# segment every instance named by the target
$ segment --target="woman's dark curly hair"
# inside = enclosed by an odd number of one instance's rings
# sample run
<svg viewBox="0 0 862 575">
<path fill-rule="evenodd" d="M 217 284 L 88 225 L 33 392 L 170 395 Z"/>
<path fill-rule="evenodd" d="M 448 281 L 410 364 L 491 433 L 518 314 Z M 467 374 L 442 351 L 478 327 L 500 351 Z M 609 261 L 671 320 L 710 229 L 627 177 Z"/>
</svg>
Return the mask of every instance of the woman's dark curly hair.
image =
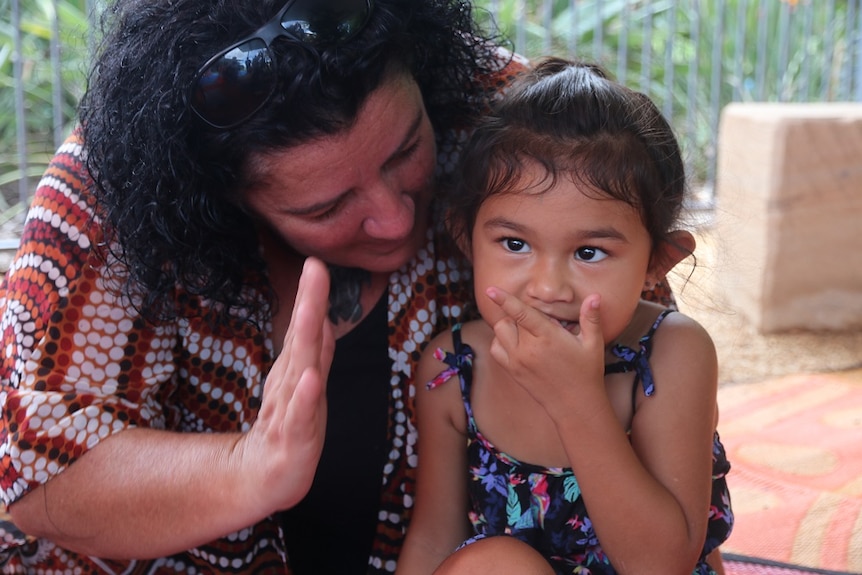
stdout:
<svg viewBox="0 0 862 575">
<path fill-rule="evenodd" d="M 480 77 L 500 65 L 493 38 L 479 30 L 466 0 L 374 0 L 369 22 L 356 37 L 341 45 L 314 50 L 283 37 L 273 43 L 280 81 L 274 98 L 248 121 L 231 130 L 215 130 L 204 125 L 189 108 L 191 88 L 200 67 L 207 59 L 268 21 L 284 4 L 284 0 L 115 0 L 102 17 L 104 34 L 79 112 L 87 154 L 87 167 L 94 181 L 99 214 L 104 221 L 112 255 L 128 269 L 125 288 L 145 318 L 155 322 L 175 316 L 174 301 L 178 289 L 214 302 L 224 311 L 249 316 L 261 311 L 257 299 L 248 297 L 251 278 L 261 278 L 264 267 L 253 220 L 240 206 L 249 157 L 348 129 L 367 96 L 379 85 L 387 68 L 396 63 L 411 70 L 422 92 L 431 121 L 439 133 L 449 125 L 471 125 L 487 103 Z"/>
</svg>

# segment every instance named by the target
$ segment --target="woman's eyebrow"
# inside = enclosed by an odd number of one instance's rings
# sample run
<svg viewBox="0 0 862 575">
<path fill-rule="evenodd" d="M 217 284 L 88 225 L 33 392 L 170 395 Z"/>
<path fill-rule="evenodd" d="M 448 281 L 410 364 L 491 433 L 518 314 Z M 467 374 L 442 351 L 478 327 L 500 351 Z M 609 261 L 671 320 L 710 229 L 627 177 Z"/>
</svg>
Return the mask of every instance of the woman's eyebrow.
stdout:
<svg viewBox="0 0 862 575">
<path fill-rule="evenodd" d="M 312 205 L 301 207 L 283 208 L 281 212 L 295 216 L 306 216 L 315 213 L 324 211 L 339 202 L 350 190 L 347 190 L 332 198 Z"/>
<path fill-rule="evenodd" d="M 388 157 L 384 163 L 384 167 L 397 160 L 399 155 L 408 147 L 408 143 L 414 138 L 420 127 L 424 117 L 424 112 L 422 108 L 417 110 L 416 115 L 395 151 Z"/>
<path fill-rule="evenodd" d="M 306 216 L 318 212 L 326 210 L 337 203 L 347 194 L 352 190 L 348 189 L 330 199 L 307 206 L 292 208 L 285 208 L 283 212 L 291 215 L 300 216 Z M 407 147 L 407 143 L 413 138 L 419 129 L 423 119 L 423 112 L 420 108 L 417 112 L 416 116 L 406 132 L 405 136 L 399 144 L 396 150 L 385 160 L 384 165 L 385 166 L 397 158 L 403 151 Z"/>
</svg>

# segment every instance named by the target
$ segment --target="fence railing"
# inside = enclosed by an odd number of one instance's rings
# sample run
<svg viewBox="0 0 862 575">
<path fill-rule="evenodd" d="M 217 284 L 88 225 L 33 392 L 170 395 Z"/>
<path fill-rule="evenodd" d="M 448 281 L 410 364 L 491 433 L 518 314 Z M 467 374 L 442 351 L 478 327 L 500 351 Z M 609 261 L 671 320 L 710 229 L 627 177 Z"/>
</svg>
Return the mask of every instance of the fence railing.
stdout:
<svg viewBox="0 0 862 575">
<path fill-rule="evenodd" d="M 717 137 L 721 108 L 733 101 L 807 102 L 862 101 L 862 0 L 852 0 L 478 0 L 507 33 L 517 51 L 531 57 L 547 54 L 565 55 L 599 61 L 622 82 L 647 94 L 657 103 L 676 130 L 688 162 L 690 175 L 701 202 L 711 203 L 716 163 Z"/>
<path fill-rule="evenodd" d="M 730 101 L 822 102 L 835 101 L 862 101 L 862 0 L 475 0 L 478 17 L 499 26 L 517 52 L 532 58 L 551 53 L 599 61 L 619 79 L 653 98 L 674 126 L 681 141 L 696 193 L 694 200 L 709 205 L 715 174 L 718 124 L 721 110 Z M 0 213 L 0 222 L 22 211 L 32 190 L 31 184 L 75 122 L 75 105 L 83 90 L 92 37 L 93 0 L 0 0 L 0 10 L 10 16 L 0 23 Z"/>
</svg>

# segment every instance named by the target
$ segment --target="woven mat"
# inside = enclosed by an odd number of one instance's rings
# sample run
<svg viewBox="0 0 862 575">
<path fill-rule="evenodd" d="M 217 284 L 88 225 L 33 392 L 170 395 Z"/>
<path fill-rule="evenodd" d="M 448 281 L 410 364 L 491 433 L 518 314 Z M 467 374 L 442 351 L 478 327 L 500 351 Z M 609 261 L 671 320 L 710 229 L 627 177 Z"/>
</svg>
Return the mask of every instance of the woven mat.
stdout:
<svg viewBox="0 0 862 575">
<path fill-rule="evenodd" d="M 719 389 L 720 433 L 732 465 L 728 479 L 736 520 L 733 533 L 722 549 L 727 558 L 727 575 L 788 575 L 809 572 L 862 573 L 862 368 L 838 373 L 790 376 L 762 382 L 723 386 Z M 754 559 L 751 563 L 731 560 L 734 555 Z M 788 570 L 793 566 L 806 567 L 808 571 Z"/>
<path fill-rule="evenodd" d="M 809 568 L 761 559 L 729 554 L 724 554 L 724 561 L 725 575 L 854 575 L 847 572 Z"/>
</svg>

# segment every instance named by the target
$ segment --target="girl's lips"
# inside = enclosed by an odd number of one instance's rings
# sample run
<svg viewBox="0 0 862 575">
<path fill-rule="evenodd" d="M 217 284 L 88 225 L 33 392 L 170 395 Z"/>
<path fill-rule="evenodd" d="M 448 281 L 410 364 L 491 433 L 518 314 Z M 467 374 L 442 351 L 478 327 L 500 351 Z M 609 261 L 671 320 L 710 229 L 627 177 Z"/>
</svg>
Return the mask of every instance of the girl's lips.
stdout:
<svg viewBox="0 0 862 575">
<path fill-rule="evenodd" d="M 579 332 L 579 321 L 563 320 L 557 318 L 553 318 L 565 329 L 571 333 L 577 335 Z"/>
</svg>

